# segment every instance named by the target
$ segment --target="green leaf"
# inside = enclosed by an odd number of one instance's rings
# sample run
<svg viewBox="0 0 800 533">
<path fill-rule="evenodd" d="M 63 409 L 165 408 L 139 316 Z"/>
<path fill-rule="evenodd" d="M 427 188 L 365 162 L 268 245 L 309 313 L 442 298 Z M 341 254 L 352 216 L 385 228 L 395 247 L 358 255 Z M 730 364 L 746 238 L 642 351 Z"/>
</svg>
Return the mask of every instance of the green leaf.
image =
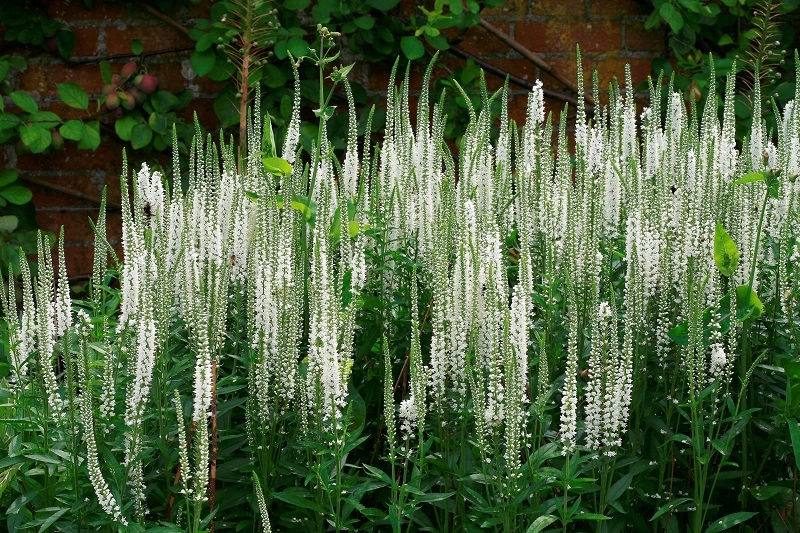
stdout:
<svg viewBox="0 0 800 533">
<path fill-rule="evenodd" d="M 797 467 L 800 468 L 800 425 L 795 419 L 789 418 L 787 422 L 789 426 L 790 437 Z"/>
<path fill-rule="evenodd" d="M 11 184 L 18 179 L 19 175 L 17 169 L 6 169 L 0 172 L 0 187 L 4 187 Z"/>
<path fill-rule="evenodd" d="M 736 244 L 720 223 L 717 223 L 714 239 L 714 260 L 719 271 L 726 277 L 730 277 L 738 266 L 739 258 L 739 254 Z"/>
<path fill-rule="evenodd" d="M 650 521 L 654 521 L 661 516 L 671 511 L 678 506 L 693 501 L 693 498 L 684 497 L 672 501 L 667 503 L 659 508 L 656 512 L 651 518 Z"/>
<path fill-rule="evenodd" d="M 571 520 L 588 520 L 597 521 L 610 520 L 611 518 L 602 514 L 594 513 L 579 513 L 571 516 Z"/>
<path fill-rule="evenodd" d="M 275 492 L 271 495 L 295 507 L 302 509 L 308 509 L 317 513 L 324 513 L 323 508 L 316 503 L 309 500 L 294 492 L 283 491 L 281 492 Z"/>
<path fill-rule="evenodd" d="M 83 135 L 78 142 L 78 149 L 88 149 L 95 150 L 99 145 L 101 140 L 99 126 L 99 121 L 95 120 L 90 122 L 84 123 L 84 130 Z"/>
<path fill-rule="evenodd" d="M 737 314 L 737 320 L 741 321 L 758 318 L 762 314 L 764 309 L 763 304 L 754 290 L 748 285 L 741 285 L 736 288 Z"/>
<path fill-rule="evenodd" d="M 75 47 L 76 37 L 72 31 L 66 30 L 59 30 L 56 34 L 55 38 L 56 40 L 56 46 L 60 56 L 65 59 L 71 58 Z"/>
<path fill-rule="evenodd" d="M 148 124 L 139 123 L 134 126 L 131 131 L 131 144 L 134 149 L 141 149 L 148 145 L 152 140 L 152 130 Z"/>
<path fill-rule="evenodd" d="M 78 109 L 87 110 L 89 103 L 88 96 L 84 90 L 76 84 L 70 82 L 57 84 L 59 96 L 64 103 L 69 106 Z"/>
<path fill-rule="evenodd" d="M 683 346 L 689 346 L 689 337 L 688 324 L 684 322 L 676 326 L 668 331 L 668 336 L 677 344 Z"/>
<path fill-rule="evenodd" d="M 143 49 L 143 44 L 141 40 L 139 39 L 133 39 L 131 42 L 131 50 L 133 54 L 138 56 L 142 53 Z"/>
<path fill-rule="evenodd" d="M 22 205 L 28 203 L 32 198 L 32 193 L 30 189 L 19 185 L 13 185 L 0 190 L 0 195 L 9 202 L 16 205 Z"/>
<path fill-rule="evenodd" d="M 526 533 L 539 533 L 547 527 L 558 520 L 558 517 L 551 515 L 544 515 L 539 517 L 530 525 L 526 531 Z"/>
<path fill-rule="evenodd" d="M 398 4 L 400 0 L 368 0 L 366 4 L 373 8 L 381 11 L 385 11 L 389 10 L 393 8 Z"/>
<path fill-rule="evenodd" d="M 15 104 L 24 111 L 30 113 L 35 113 L 39 110 L 38 106 L 32 97 L 28 94 L 24 92 L 20 91 L 15 91 L 10 94 L 10 97 Z"/>
<path fill-rule="evenodd" d="M 281 158 L 273 157 L 262 158 L 262 162 L 266 171 L 275 176 L 285 176 L 291 174 L 292 170 L 291 164 L 287 161 Z"/>
<path fill-rule="evenodd" d="M 38 112 L 31 114 L 26 121 L 37 125 L 43 128 L 50 129 L 55 127 L 61 123 L 61 118 L 53 112 L 47 111 L 38 111 Z"/>
<path fill-rule="evenodd" d="M 115 130 L 120 139 L 124 141 L 131 141 L 131 135 L 132 129 L 140 122 L 132 116 L 126 116 L 115 121 Z"/>
<path fill-rule="evenodd" d="M 450 492 L 442 493 L 425 493 L 416 497 L 414 501 L 421 502 L 431 502 L 440 501 L 448 499 L 456 493 L 454 490 Z"/>
<path fill-rule="evenodd" d="M 752 172 L 754 173 L 749 173 L 734 181 L 733 184 L 736 185 L 743 184 L 752 183 L 764 180 L 766 176 L 766 172 Z"/>
<path fill-rule="evenodd" d="M 37 125 L 22 125 L 19 130 L 21 141 L 34 153 L 42 153 L 49 147 L 52 141 L 52 137 L 50 131 Z"/>
<path fill-rule="evenodd" d="M 401 48 L 407 59 L 412 60 L 418 59 L 424 56 L 425 50 L 424 46 L 421 40 L 414 36 L 404 36 L 401 40 Z"/>
<path fill-rule="evenodd" d="M 295 58 L 299 58 L 308 55 L 309 49 L 308 45 L 302 38 L 298 37 L 292 37 L 287 43 L 287 49 Z"/>
<path fill-rule="evenodd" d="M 308 7 L 310 0 L 287 0 L 283 2 L 282 7 L 287 10 L 302 10 Z"/>
<path fill-rule="evenodd" d="M 204 76 L 210 73 L 214 68 L 216 61 L 216 54 L 213 48 L 210 48 L 204 51 L 195 51 L 190 58 L 190 62 L 193 70 L 200 76 Z"/>
<path fill-rule="evenodd" d="M 179 101 L 177 97 L 173 93 L 159 89 L 151 98 L 152 105 L 155 110 L 160 113 L 167 113 L 178 105 Z"/>
<path fill-rule="evenodd" d="M 624 476 L 612 485 L 609 491 L 608 496 L 608 501 L 611 502 L 615 501 L 621 497 L 630 486 L 633 480 L 633 469 Z"/>
<path fill-rule="evenodd" d="M 19 220 L 17 216 L 11 215 L 0 216 L 0 232 L 7 233 L 11 233 L 17 228 L 19 224 Z"/>
<path fill-rule="evenodd" d="M 705 533 L 715 533 L 726 530 L 730 528 L 746 521 L 759 513 L 753 512 L 737 512 L 727 515 L 719 520 L 715 520 L 705 531 Z"/>
<path fill-rule="evenodd" d="M 64 508 L 60 508 L 45 520 L 39 530 L 39 533 L 43 533 L 45 531 L 67 512 L 71 509 L 67 507 L 62 507 Z"/>
<path fill-rule="evenodd" d="M 373 28 L 375 24 L 375 19 L 370 16 L 362 16 L 354 19 L 353 22 L 359 29 L 369 30 Z"/>
<path fill-rule="evenodd" d="M 113 75 L 110 63 L 106 60 L 102 60 L 100 63 L 100 69 L 101 77 L 104 83 L 107 84 L 111 83 Z"/>
<path fill-rule="evenodd" d="M 59 128 L 59 131 L 64 138 L 73 141 L 79 141 L 83 137 L 85 129 L 83 122 L 79 120 L 74 119 L 68 121 Z"/>
<path fill-rule="evenodd" d="M 671 3 L 665 3 L 660 6 L 659 12 L 660 16 L 668 23 L 673 33 L 678 33 L 684 27 L 684 21 L 682 16 Z"/>
</svg>

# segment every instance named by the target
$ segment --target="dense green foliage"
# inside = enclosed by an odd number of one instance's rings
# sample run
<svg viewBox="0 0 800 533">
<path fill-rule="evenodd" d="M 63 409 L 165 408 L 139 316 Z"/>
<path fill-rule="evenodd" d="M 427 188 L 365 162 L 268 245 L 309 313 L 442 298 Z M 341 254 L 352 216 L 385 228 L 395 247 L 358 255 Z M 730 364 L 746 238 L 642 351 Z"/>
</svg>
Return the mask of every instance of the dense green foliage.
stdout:
<svg viewBox="0 0 800 533">
<path fill-rule="evenodd" d="M 300 146 L 300 103 L 296 98 L 284 143 L 276 143 L 270 122 L 255 111 L 248 126 L 246 159 L 237 161 L 234 144 L 194 138 L 188 188 L 146 167 L 122 180 L 133 201 L 123 206 L 124 262 L 106 243 L 104 214 L 97 223 L 96 258 L 91 290 L 82 302 L 70 298 L 62 250 L 56 265 L 41 241 L 38 276 L 32 277 L 23 264 L 20 308 L 12 284 L 5 296 L 0 367 L 0 496 L 8 529 L 162 531 L 250 530 L 359 531 L 653 531 L 796 530 L 800 444 L 800 363 L 797 358 L 800 273 L 795 267 L 800 219 L 800 106 L 786 105 L 777 139 L 769 139 L 759 117 L 743 150 L 735 147 L 732 77 L 721 122 L 713 102 L 700 112 L 673 92 L 661 112 L 661 87 L 653 85 L 651 106 L 638 119 L 634 100 L 620 90 L 589 120 L 579 106 L 573 154 L 563 125 L 545 117 L 541 84 L 534 85 L 523 129 L 508 120 L 504 94 L 484 95 L 482 111 L 472 110 L 460 154 L 454 159 L 443 138 L 445 118 L 423 89 L 415 127 L 409 122 L 408 80 L 391 93 L 383 139 L 377 148 L 357 141 L 357 116 L 351 110 L 344 158 L 339 161 L 326 135 L 332 95 L 350 70 L 336 65 L 330 33 L 324 30 L 319 45 L 306 57 L 332 85 L 319 94 L 317 135 L 308 160 Z M 500 101 L 502 120 L 496 140 L 490 134 L 492 100 Z"/>
</svg>

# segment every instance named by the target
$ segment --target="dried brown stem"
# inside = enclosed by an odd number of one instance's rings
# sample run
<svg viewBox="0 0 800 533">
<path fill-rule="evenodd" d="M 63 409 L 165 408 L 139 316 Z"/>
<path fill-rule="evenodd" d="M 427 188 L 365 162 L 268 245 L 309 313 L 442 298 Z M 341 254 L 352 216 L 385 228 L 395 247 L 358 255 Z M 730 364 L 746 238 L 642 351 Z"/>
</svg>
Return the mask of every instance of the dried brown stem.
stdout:
<svg viewBox="0 0 800 533">
<path fill-rule="evenodd" d="M 530 90 L 533 87 L 531 82 L 509 73 L 504 70 L 499 68 L 456 46 L 451 45 L 448 51 L 452 54 L 463 59 L 469 59 L 479 66 L 485 71 L 489 73 L 504 79 L 508 78 L 509 82 L 520 87 Z M 569 103 L 577 108 L 578 102 L 577 98 L 570 95 L 543 88 L 542 91 L 546 97 Z M 594 110 L 592 104 L 586 106 L 587 113 L 590 113 Z"/>
<path fill-rule="evenodd" d="M 59 185 L 53 184 L 47 181 L 27 176 L 21 176 L 21 180 L 34 185 L 52 190 L 100 205 L 103 201 L 98 197 L 94 196 Z M 121 210 L 121 205 L 107 201 L 106 204 L 107 208 L 117 210 Z"/>
<path fill-rule="evenodd" d="M 164 521 L 170 521 L 175 498 L 175 492 L 171 490 L 168 500 L 165 513 Z M 192 421 L 185 445 L 187 451 L 189 450 L 195 429 L 195 422 Z M 177 486 L 181 478 L 181 466 L 179 462 L 173 482 L 173 486 Z"/>
<path fill-rule="evenodd" d="M 519 53 L 525 58 L 546 72 L 567 88 L 578 94 L 578 87 L 559 72 L 538 55 L 521 44 L 513 38 L 492 24 L 481 17 L 479 21 L 479 25 L 502 42 Z M 586 102 L 594 104 L 592 96 L 588 94 L 583 95 Z"/>
<path fill-rule="evenodd" d="M 189 30 L 184 26 L 175 20 L 168 16 L 162 13 L 153 7 L 145 3 L 139 3 L 138 5 L 143 9 L 155 17 L 161 20 L 167 24 L 171 26 L 185 35 L 189 38 Z"/>
</svg>

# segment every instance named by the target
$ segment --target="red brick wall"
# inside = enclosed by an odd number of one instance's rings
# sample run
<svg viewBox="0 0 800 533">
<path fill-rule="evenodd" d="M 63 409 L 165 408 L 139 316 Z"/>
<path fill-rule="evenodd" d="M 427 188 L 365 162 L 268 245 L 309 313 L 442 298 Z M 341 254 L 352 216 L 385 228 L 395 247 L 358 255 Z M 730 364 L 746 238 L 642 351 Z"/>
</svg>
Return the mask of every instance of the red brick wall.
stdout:
<svg viewBox="0 0 800 533">
<path fill-rule="evenodd" d="M 604 88 L 613 77 L 623 78 L 625 64 L 630 64 L 635 84 L 647 79 L 652 58 L 666 53 L 665 38 L 663 32 L 643 30 L 646 13 L 641 0 L 507 0 L 504 7 L 484 11 L 484 17 L 527 48 L 538 54 L 570 80 L 576 80 L 575 44 L 580 42 L 586 79 L 596 68 Z M 181 32 L 161 21 L 134 3 L 97 1 L 96 8 L 87 9 L 80 0 L 52 0 L 47 3 L 49 16 L 58 19 L 75 33 L 77 40 L 73 59 L 87 64 L 69 66 L 57 58 L 39 54 L 29 57 L 29 70 L 16 76 L 13 82 L 15 90 L 30 91 L 41 106 L 52 109 L 65 118 L 86 118 L 55 101 L 57 82 L 75 81 L 93 95 L 99 94 L 103 85 L 96 60 L 106 56 L 129 53 L 131 39 L 142 39 L 145 52 L 190 46 L 194 43 Z M 96 152 L 76 150 L 69 142 L 64 151 L 38 155 L 17 156 L 13 147 L 5 147 L 0 155 L 0 167 L 17 166 L 23 176 L 73 190 L 91 198 L 99 197 L 103 186 L 107 184 L 111 203 L 119 203 L 119 180 L 122 145 L 106 134 L 100 147 Z M 69 275 L 90 273 L 93 239 L 88 219 L 97 217 L 97 204 L 89 199 L 67 195 L 48 188 L 29 184 L 33 188 L 38 221 L 42 228 L 56 232 L 61 225 L 65 226 Z M 198 78 L 189 82 L 183 74 L 189 51 L 147 57 L 148 69 L 160 77 L 161 87 L 171 91 L 178 91 L 190 86 L 198 96 L 191 105 L 208 129 L 213 130 L 217 122 L 210 104 L 218 86 Z M 564 90 L 558 82 L 482 29 L 473 27 L 464 37 L 461 47 L 516 76 L 532 82 L 540 77 L 547 89 Z M 354 76 L 370 90 L 384 91 L 388 75 L 385 65 L 361 64 Z M 171 15 L 184 25 L 190 25 L 192 17 L 204 16 L 209 3 L 200 6 L 180 9 Z M 511 108 L 517 119 L 524 110 L 526 90 L 513 86 Z M 109 236 L 112 243 L 119 243 L 119 212 L 111 212 L 109 218 Z M 149 158 L 147 154 L 133 154 L 130 158 L 134 164 Z M 553 101 L 550 108 L 560 110 L 564 103 Z M 117 69 L 127 59 L 112 60 Z M 414 2 L 404 2 L 409 15 Z M 451 57 L 452 64 L 457 65 L 459 60 Z M 496 86 L 501 82 L 495 79 L 490 82 Z"/>
</svg>

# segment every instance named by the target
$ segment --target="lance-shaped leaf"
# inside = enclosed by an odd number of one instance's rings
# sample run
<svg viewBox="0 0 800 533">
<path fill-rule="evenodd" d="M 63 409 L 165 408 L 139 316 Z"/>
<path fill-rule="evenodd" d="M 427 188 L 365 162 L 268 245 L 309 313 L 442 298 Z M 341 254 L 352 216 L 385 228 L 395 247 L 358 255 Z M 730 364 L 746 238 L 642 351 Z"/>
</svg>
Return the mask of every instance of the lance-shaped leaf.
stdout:
<svg viewBox="0 0 800 533">
<path fill-rule="evenodd" d="M 739 253 L 736 244 L 721 224 L 717 223 L 714 239 L 714 260 L 719 271 L 725 276 L 730 277 L 737 268 L 739 261 Z"/>
</svg>

